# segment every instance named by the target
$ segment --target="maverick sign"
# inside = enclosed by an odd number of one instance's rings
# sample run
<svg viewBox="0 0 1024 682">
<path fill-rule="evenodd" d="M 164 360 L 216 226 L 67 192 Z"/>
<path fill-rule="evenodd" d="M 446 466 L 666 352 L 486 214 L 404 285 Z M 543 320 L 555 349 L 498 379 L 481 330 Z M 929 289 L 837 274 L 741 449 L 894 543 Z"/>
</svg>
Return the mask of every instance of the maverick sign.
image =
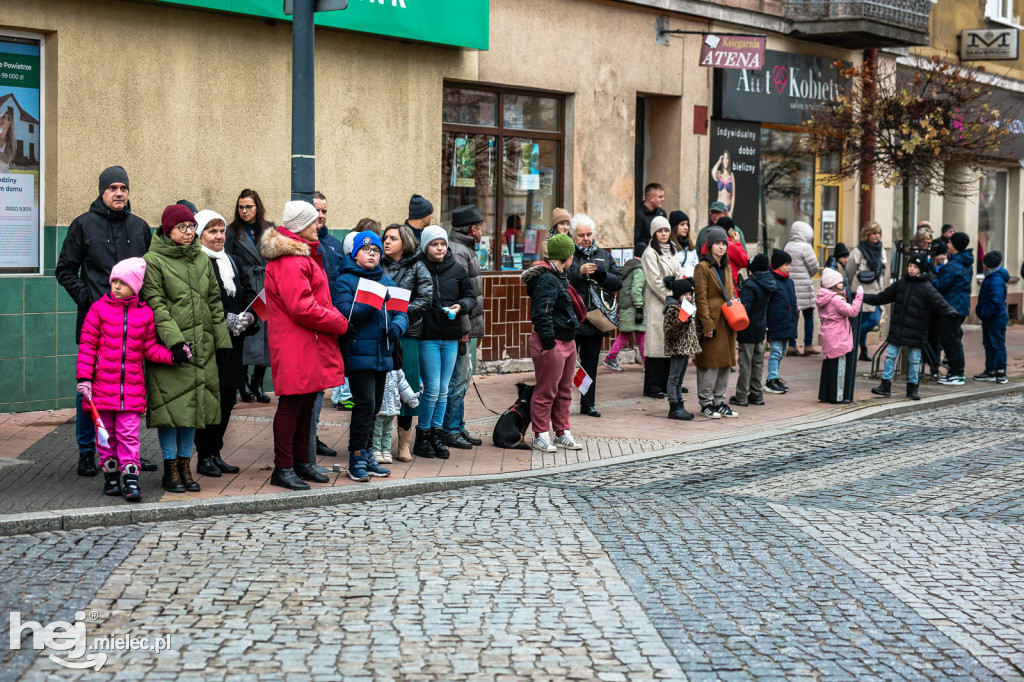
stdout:
<svg viewBox="0 0 1024 682">
<path fill-rule="evenodd" d="M 734 120 L 765 122 L 799 125 L 808 120 L 813 112 L 833 103 L 849 81 L 839 74 L 840 68 L 848 66 L 845 62 L 839 67 L 830 59 L 766 50 L 764 69 L 716 70 L 715 104 L 716 118 Z"/>
</svg>

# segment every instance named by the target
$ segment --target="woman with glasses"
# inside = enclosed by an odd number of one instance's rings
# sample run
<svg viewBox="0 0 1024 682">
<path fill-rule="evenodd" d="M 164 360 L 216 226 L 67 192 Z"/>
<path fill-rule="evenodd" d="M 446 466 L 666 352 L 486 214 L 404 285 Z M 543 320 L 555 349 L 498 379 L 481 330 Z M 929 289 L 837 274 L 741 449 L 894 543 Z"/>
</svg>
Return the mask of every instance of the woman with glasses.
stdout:
<svg viewBox="0 0 1024 682">
<path fill-rule="evenodd" d="M 164 463 L 163 488 L 170 492 L 195 492 L 201 489 L 192 477 L 190 464 L 196 430 L 221 421 L 218 369 L 215 357 L 218 352 L 228 353 L 232 346 L 226 325 L 219 286 L 210 260 L 202 251 L 195 237 L 197 222 L 191 211 L 182 204 L 167 206 L 162 215 L 161 230 L 154 236 L 149 250 L 144 257 L 148 265 L 139 297 L 153 310 L 158 338 L 169 349 L 182 344 L 191 352 L 191 359 L 180 366 L 146 364 L 147 427 L 156 427 Z"/>
<path fill-rule="evenodd" d="M 235 260 L 257 294 L 264 289 L 266 260 L 261 255 L 258 248 L 259 241 L 265 230 L 274 225 L 265 218 L 264 206 L 257 192 L 250 189 L 244 189 L 236 201 L 234 219 L 228 227 L 224 250 Z M 244 371 L 247 381 L 243 381 L 239 392 L 243 401 L 269 403 L 270 399 L 264 391 L 263 384 L 266 370 L 270 363 L 267 327 L 265 323 L 256 334 L 246 338 L 243 354 Z M 248 379 L 248 365 L 253 365 L 252 378 Z"/>
</svg>

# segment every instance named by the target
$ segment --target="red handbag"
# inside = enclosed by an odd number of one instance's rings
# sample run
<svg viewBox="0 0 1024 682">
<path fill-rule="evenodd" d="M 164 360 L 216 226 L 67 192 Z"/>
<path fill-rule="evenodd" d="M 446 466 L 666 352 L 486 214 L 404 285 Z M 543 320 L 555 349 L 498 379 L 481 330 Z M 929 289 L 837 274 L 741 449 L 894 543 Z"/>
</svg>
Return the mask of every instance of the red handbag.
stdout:
<svg viewBox="0 0 1024 682">
<path fill-rule="evenodd" d="M 724 303 L 722 307 L 722 312 L 728 325 L 735 331 L 741 331 L 745 329 L 749 326 L 749 318 L 744 306 L 737 298 Z"/>
</svg>

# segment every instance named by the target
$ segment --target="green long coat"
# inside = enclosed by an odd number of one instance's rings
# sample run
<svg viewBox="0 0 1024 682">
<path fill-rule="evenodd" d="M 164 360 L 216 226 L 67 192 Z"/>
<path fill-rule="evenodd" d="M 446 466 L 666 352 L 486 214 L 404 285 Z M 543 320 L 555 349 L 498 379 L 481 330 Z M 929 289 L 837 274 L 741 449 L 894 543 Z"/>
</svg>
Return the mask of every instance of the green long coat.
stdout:
<svg viewBox="0 0 1024 682">
<path fill-rule="evenodd" d="M 227 329 L 218 285 L 210 259 L 203 253 L 198 243 L 180 247 L 164 234 L 157 232 L 145 257 L 147 267 L 140 297 L 153 309 L 158 339 L 169 348 L 183 342 L 192 344 L 192 358 L 180 366 L 146 363 L 147 410 L 147 427 L 186 427 L 200 428 L 220 422 L 220 402 L 218 374 L 215 351 L 233 347 Z"/>
<path fill-rule="evenodd" d="M 618 295 L 620 320 L 619 327 L 619 332 L 646 332 L 646 323 L 637 324 L 635 320 L 637 308 L 644 308 L 644 294 L 646 282 L 640 259 L 634 258 L 626 262 L 620 270 L 623 277 L 623 286 Z"/>
</svg>

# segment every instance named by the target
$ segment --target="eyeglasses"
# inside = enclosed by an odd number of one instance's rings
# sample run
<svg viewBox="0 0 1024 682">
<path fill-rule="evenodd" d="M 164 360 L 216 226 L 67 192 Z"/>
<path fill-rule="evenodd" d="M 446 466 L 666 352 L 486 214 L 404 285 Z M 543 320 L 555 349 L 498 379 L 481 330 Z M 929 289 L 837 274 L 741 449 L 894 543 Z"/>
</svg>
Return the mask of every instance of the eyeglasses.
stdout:
<svg viewBox="0 0 1024 682">
<path fill-rule="evenodd" d="M 197 228 L 197 224 L 193 223 L 188 224 L 183 223 L 175 225 L 175 229 L 177 229 L 181 232 L 186 234 L 195 232 Z"/>
<path fill-rule="evenodd" d="M 381 250 L 374 246 L 368 246 L 370 247 L 365 247 L 360 250 L 364 251 L 368 254 L 373 255 L 377 255 L 377 256 L 381 255 Z"/>
<path fill-rule="evenodd" d="M 240 212 L 245 211 L 245 212 L 255 210 L 257 206 L 253 205 L 238 205 L 238 207 L 237 207 Z"/>
</svg>

